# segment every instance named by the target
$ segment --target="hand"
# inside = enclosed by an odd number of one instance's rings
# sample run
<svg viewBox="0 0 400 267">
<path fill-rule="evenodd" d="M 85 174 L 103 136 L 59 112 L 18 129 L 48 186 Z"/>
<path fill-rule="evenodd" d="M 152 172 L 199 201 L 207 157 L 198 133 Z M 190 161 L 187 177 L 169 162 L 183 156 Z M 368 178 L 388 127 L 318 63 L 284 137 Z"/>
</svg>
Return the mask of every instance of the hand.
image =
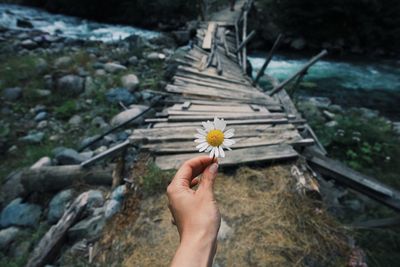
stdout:
<svg viewBox="0 0 400 267">
<path fill-rule="evenodd" d="M 207 156 L 200 156 L 185 162 L 177 172 L 167 190 L 167 194 L 169 201 L 169 207 L 179 232 L 181 242 L 171 266 L 210 266 L 216 250 L 216 243 L 218 231 L 220 226 L 221 218 L 214 196 L 213 188 L 218 169 L 218 163 L 214 162 Z M 191 187 L 199 183 L 198 189 L 195 192 Z M 203 175 L 200 180 L 194 178 L 201 174 Z"/>
</svg>

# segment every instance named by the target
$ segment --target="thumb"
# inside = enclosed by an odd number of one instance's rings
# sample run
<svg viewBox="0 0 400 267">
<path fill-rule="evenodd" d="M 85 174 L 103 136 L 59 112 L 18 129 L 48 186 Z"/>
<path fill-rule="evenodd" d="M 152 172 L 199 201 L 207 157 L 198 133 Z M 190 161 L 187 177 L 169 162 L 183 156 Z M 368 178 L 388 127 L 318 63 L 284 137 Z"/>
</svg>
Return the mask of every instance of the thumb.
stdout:
<svg viewBox="0 0 400 267">
<path fill-rule="evenodd" d="M 202 175 L 201 181 L 199 187 L 200 190 L 211 191 L 212 193 L 214 184 L 218 171 L 218 167 L 219 167 L 218 163 L 213 163 L 205 169 Z"/>
</svg>

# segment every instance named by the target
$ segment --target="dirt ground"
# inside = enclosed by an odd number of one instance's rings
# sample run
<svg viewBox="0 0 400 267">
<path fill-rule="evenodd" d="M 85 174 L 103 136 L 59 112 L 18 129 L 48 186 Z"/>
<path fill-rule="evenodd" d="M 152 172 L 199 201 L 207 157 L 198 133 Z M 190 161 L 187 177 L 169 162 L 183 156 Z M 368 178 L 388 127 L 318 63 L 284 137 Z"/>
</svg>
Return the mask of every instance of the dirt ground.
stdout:
<svg viewBox="0 0 400 267">
<path fill-rule="evenodd" d="M 344 266 L 348 254 L 347 239 L 344 230 L 330 217 L 324 212 L 320 202 L 298 194 L 295 190 L 295 181 L 291 175 L 290 170 L 291 164 L 283 164 L 253 169 L 246 167 L 238 169 L 229 175 L 222 174 L 217 177 L 215 192 L 224 223 L 220 231 L 225 236 L 219 237 L 218 250 L 214 265 L 219 267 L 230 266 Z M 101 242 L 102 246 L 101 251 L 97 257 L 97 263 L 103 266 L 168 266 L 179 243 L 179 238 L 175 227 L 171 223 L 171 216 L 167 206 L 167 199 L 164 193 L 139 200 L 132 196 L 129 200 L 124 214 L 119 215 L 108 228 L 106 235 Z"/>
</svg>

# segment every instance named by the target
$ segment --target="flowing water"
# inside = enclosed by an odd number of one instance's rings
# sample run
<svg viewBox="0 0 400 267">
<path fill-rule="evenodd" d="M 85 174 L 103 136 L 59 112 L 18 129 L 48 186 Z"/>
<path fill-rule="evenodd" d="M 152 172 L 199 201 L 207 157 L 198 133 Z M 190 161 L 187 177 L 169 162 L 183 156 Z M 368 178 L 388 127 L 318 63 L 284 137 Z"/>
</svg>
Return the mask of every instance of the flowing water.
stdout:
<svg viewBox="0 0 400 267">
<path fill-rule="evenodd" d="M 11 29 L 30 30 L 33 29 L 21 28 L 17 26 L 17 21 L 22 20 L 30 22 L 33 26 L 33 28 L 51 34 L 55 34 L 69 38 L 108 42 L 121 40 L 133 35 L 135 35 L 150 39 L 159 36 L 160 33 L 129 26 L 99 23 L 79 18 L 68 16 L 52 14 L 42 10 L 33 8 L 4 4 L 0 4 L 0 27 Z"/>
</svg>

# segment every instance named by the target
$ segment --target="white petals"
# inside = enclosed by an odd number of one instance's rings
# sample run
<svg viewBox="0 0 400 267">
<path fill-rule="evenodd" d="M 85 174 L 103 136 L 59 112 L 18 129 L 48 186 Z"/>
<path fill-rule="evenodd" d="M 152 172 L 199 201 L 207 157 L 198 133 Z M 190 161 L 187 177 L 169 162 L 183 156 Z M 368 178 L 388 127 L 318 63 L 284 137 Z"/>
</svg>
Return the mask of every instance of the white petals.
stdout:
<svg viewBox="0 0 400 267">
<path fill-rule="evenodd" d="M 213 121 L 202 122 L 202 126 L 205 128 L 200 129 L 196 129 L 197 133 L 194 135 L 196 139 L 193 141 L 197 144 L 196 148 L 201 152 L 209 153 L 210 158 L 217 157 L 225 158 L 225 153 L 224 149 L 231 150 L 230 146 L 236 143 L 235 140 L 229 139 L 234 136 L 236 130 L 232 129 L 226 129 L 227 124 L 224 119 L 220 119 L 215 117 Z M 214 130 L 218 130 L 222 132 L 224 136 L 218 136 L 218 132 L 214 138 L 223 138 L 221 141 L 223 140 L 222 144 L 218 146 L 214 146 L 208 143 L 207 139 L 207 135 Z"/>
<path fill-rule="evenodd" d="M 205 130 L 197 128 L 198 129 L 196 129 L 198 133 L 204 136 L 208 135 L 207 134 Z"/>
<path fill-rule="evenodd" d="M 223 145 L 227 147 L 231 146 L 236 143 L 234 140 L 230 139 L 225 139 L 223 143 Z"/>
<path fill-rule="evenodd" d="M 220 157 L 224 158 L 225 157 L 225 153 L 222 147 L 220 145 L 219 147 L 219 151 Z"/>
<path fill-rule="evenodd" d="M 233 129 L 228 129 L 228 130 L 224 132 L 224 137 L 226 138 L 230 138 L 234 136 L 234 134 L 235 130 Z"/>
</svg>

